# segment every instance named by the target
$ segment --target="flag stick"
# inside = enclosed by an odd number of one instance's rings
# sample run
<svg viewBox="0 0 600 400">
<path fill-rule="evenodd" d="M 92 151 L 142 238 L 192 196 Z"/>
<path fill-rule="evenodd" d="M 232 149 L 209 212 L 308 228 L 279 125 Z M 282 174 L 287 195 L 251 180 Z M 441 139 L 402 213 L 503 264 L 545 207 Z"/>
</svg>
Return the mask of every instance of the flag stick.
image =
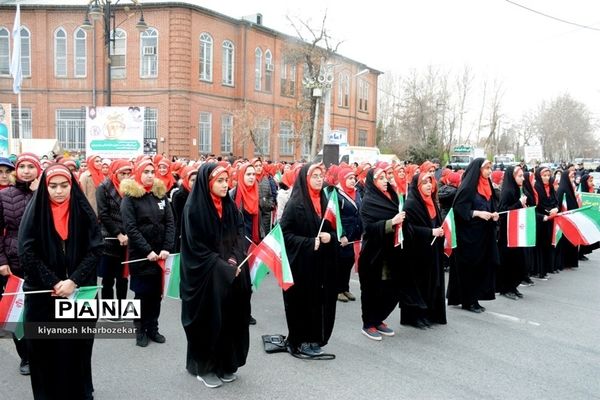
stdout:
<svg viewBox="0 0 600 400">
<path fill-rule="evenodd" d="M 103 239 L 107 240 L 118 240 L 118 238 L 116 237 L 107 237 Z"/>
<path fill-rule="evenodd" d="M 36 291 L 24 291 L 7 293 L 3 293 L 2 296 L 17 295 L 25 294 L 25 295 L 29 294 L 33 294 L 50 293 L 54 292 L 54 290 L 38 290 Z"/>
<path fill-rule="evenodd" d="M 358 242 L 362 242 L 362 239 L 358 239 L 360 240 L 351 241 L 346 244 L 353 244 Z"/>
<path fill-rule="evenodd" d="M 139 258 L 141 259 L 130 260 L 122 262 L 120 263 L 122 264 L 137 263 L 135 262 L 149 261 L 148 258 Z M 170 253 L 169 256 L 179 254 L 181 253 Z"/>
<path fill-rule="evenodd" d="M 247 260 L 251 257 L 252 253 L 253 252 L 249 253 L 245 259 L 238 265 L 238 268 L 241 268 L 243 264 L 247 262 Z"/>
<path fill-rule="evenodd" d="M 498 215 L 509 213 L 511 211 L 519 210 L 520 209 L 516 209 L 514 210 L 508 210 L 500 212 L 498 212 Z M 524 207 L 525 209 L 530 208 L 536 208 L 534 207 Z"/>
<path fill-rule="evenodd" d="M 323 217 L 320 225 L 319 230 L 317 234 L 317 238 L 319 236 L 322 230 L 324 224 L 325 218 L 326 217 Z"/>
<path fill-rule="evenodd" d="M 434 236 L 433 240 L 431 241 L 430 246 L 432 246 L 437 238 L 437 236 Z"/>
</svg>

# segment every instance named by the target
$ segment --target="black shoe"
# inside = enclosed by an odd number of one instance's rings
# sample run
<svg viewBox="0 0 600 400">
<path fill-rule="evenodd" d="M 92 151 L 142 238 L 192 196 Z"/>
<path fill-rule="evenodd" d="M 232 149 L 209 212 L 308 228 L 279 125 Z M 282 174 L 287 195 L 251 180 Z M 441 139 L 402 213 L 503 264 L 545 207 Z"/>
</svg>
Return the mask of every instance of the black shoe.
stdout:
<svg viewBox="0 0 600 400">
<path fill-rule="evenodd" d="M 475 304 L 476 308 L 477 307 L 482 311 L 480 312 L 485 312 L 486 310 L 487 309 L 483 306 L 481 306 L 477 301 Z"/>
<path fill-rule="evenodd" d="M 501 293 L 501 295 L 512 300 L 517 300 L 518 298 L 516 294 L 512 292 L 504 292 L 506 293 Z"/>
<path fill-rule="evenodd" d="M 519 298 L 523 298 L 523 294 L 519 291 L 517 290 L 519 289 L 515 289 L 514 294 Z"/>
<path fill-rule="evenodd" d="M 582 254 L 579 258 L 580 261 L 587 261 L 590 259 L 587 256 L 583 255 Z"/>
<path fill-rule="evenodd" d="M 462 309 L 472 312 L 477 313 L 481 313 L 485 310 L 483 308 L 477 304 L 472 304 L 470 305 L 464 306 L 463 304 Z"/>
<path fill-rule="evenodd" d="M 249 320 L 249 324 L 252 325 L 256 325 L 257 323 L 256 319 L 254 317 L 250 316 Z"/>
<path fill-rule="evenodd" d="M 25 360 L 21 360 L 20 364 L 19 371 L 21 375 L 30 375 L 30 369 L 29 362 Z"/>
<path fill-rule="evenodd" d="M 166 339 L 165 336 L 164 336 L 158 332 L 154 332 L 156 333 L 148 333 L 147 336 L 149 339 L 157 343 L 165 343 Z"/>
<path fill-rule="evenodd" d="M 422 317 L 424 318 L 420 318 L 420 320 L 424 326 L 425 325 L 427 328 L 431 327 L 432 324 L 431 323 L 426 317 Z"/>
<path fill-rule="evenodd" d="M 318 343 L 310 343 L 310 346 L 313 351 L 319 355 L 322 355 L 324 352 L 321 347 L 320 347 Z"/>
<path fill-rule="evenodd" d="M 310 357 L 315 357 L 321 355 L 321 353 L 316 352 L 312 347 L 310 343 L 303 343 L 297 348 L 297 352 L 302 355 Z"/>
<path fill-rule="evenodd" d="M 411 323 L 409 325 L 418 329 L 424 330 L 428 327 L 427 326 L 421 318 L 418 319 Z"/>
<path fill-rule="evenodd" d="M 144 332 L 145 333 L 137 334 L 136 337 L 136 346 L 143 347 L 147 347 L 149 342 L 149 340 L 148 335 Z"/>
</svg>

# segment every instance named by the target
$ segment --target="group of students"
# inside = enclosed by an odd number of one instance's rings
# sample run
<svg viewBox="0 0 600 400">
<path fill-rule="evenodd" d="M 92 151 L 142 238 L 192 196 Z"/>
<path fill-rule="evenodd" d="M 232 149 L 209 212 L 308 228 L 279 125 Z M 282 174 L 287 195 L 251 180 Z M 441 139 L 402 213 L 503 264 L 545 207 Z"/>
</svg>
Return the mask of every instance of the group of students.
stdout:
<svg viewBox="0 0 600 400">
<path fill-rule="evenodd" d="M 0 246 L 0 275 L 14 274 L 25 279 L 25 290 L 54 289 L 54 294 L 26 295 L 25 322 L 54 322 L 54 298 L 68 296 L 79 286 L 94 285 L 98 276 L 102 276 L 102 298 L 126 298 L 128 285 L 141 302 L 142 316 L 136 323 L 136 345 L 146 347 L 150 340 L 161 344 L 167 340 L 159 331 L 163 271 L 158 263 L 174 252 L 181 252 L 181 320 L 188 341 L 186 368 L 209 388 L 235 381 L 237 369 L 245 364 L 249 346 L 249 326 L 252 322 L 250 271 L 244 261 L 252 244 L 258 244 L 277 222 L 281 228 L 295 285 L 282 292 L 288 329 L 287 348 L 296 358 L 329 359 L 334 355 L 324 353 L 334 327 L 336 303 L 356 300 L 349 288 L 350 271 L 357 261 L 361 292 L 362 334 L 375 341 L 396 334 L 385 322 L 397 306 L 401 311 L 400 323 L 422 329 L 446 322 L 446 302 L 476 313 L 486 310 L 478 301 L 494 299 L 497 291 L 511 298 L 521 296 L 516 287 L 528 272 L 524 263 L 534 259 L 531 269 L 541 277 L 560 268 L 577 266 L 578 250 L 563 237 L 556 251 L 551 245 L 551 219 L 558 211 L 558 200 L 564 195 L 568 209 L 578 207 L 570 172 L 565 171 L 556 192 L 548 169 L 539 169 L 531 182 L 519 168 L 507 169 L 501 189 L 492 181 L 491 161 L 476 158 L 462 174 L 438 170 L 432 162 L 415 165 L 381 163 L 325 167 L 321 164 L 268 164 L 259 159 L 234 162 L 172 163 L 160 156 L 110 161 L 108 175 L 102 174 L 101 157 L 88 156 L 86 172 L 76 171 L 69 159 L 43 167 L 35 154 L 21 153 L 13 167 L 9 160 L 0 159 L 0 180 L 14 169 L 15 182 L 0 191 L 0 224 L 4 234 Z M 34 398 L 92 398 L 91 353 L 94 340 L 25 340 L 15 341 L 21 360 L 21 373 L 30 373 Z M 507 249 L 504 222 L 498 211 L 536 205 L 539 214 L 538 245 L 533 249 Z M 457 246 L 449 260 L 445 257 L 442 223 L 450 205 L 455 213 Z M 328 200 L 335 189 L 337 193 L 343 233 L 339 236 L 325 216 Z M 446 294 L 444 267 L 448 262 L 450 275 Z M 65 368 L 55 368 L 55 359 L 61 359 Z M 146 261 L 122 264 L 139 258 Z"/>
</svg>

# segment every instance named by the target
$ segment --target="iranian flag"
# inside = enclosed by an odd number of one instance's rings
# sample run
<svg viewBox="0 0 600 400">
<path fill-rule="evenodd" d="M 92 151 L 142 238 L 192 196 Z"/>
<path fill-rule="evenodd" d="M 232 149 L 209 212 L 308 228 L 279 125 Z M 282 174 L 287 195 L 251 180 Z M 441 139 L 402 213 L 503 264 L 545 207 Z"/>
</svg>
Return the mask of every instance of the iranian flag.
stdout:
<svg viewBox="0 0 600 400">
<path fill-rule="evenodd" d="M 450 257 L 454 248 L 456 248 L 456 233 L 454 216 L 453 209 L 451 208 L 445 218 L 442 224 L 442 228 L 444 232 L 444 253 L 449 257 Z"/>
<path fill-rule="evenodd" d="M 566 199 L 566 193 L 563 193 L 563 195 L 561 207 L 561 211 L 564 212 L 568 211 L 568 207 Z"/>
<path fill-rule="evenodd" d="M 337 190 L 333 189 L 330 194 L 325 213 L 324 219 L 330 222 L 332 226 L 336 231 L 338 242 L 342 236 L 342 226 L 340 214 Z"/>
<path fill-rule="evenodd" d="M 269 271 L 273 273 L 280 287 L 285 291 L 294 284 L 291 270 L 285 248 L 283 234 L 280 225 L 276 225 L 266 237 L 257 246 L 251 246 L 251 250 L 248 259 L 250 267 L 250 274 L 252 285 L 257 288 Z"/>
<path fill-rule="evenodd" d="M 24 311 L 24 305 L 25 295 L 23 292 L 23 286 L 24 280 L 14 275 L 9 275 L 5 288 L 5 293 L 16 293 L 18 294 L 3 295 L 0 301 L 0 328 L 9 331 L 14 332 L 17 339 L 21 339 L 24 335 L 23 325 Z"/>
<path fill-rule="evenodd" d="M 171 298 L 176 299 L 180 299 L 180 253 L 173 254 L 170 254 L 166 260 L 159 260 L 158 262 L 163 272 L 163 280 L 162 293 Z"/>
<path fill-rule="evenodd" d="M 83 286 L 75 289 L 75 290 L 70 296 L 66 297 L 71 300 L 90 300 L 95 298 L 99 289 L 103 286 Z"/>
<path fill-rule="evenodd" d="M 507 247 L 535 247 L 536 243 L 536 220 L 535 207 L 528 207 L 509 211 L 507 218 Z"/>
<path fill-rule="evenodd" d="M 359 269 L 359 263 L 360 253 L 362 246 L 362 239 L 358 240 L 353 243 L 354 259 L 354 268 L 356 273 L 358 273 Z"/>
<path fill-rule="evenodd" d="M 568 213 L 558 214 L 555 218 L 555 223 L 558 224 L 564 235 L 573 245 L 589 245 L 600 241 L 600 211 L 594 209 L 590 206 L 579 209 L 570 211 Z"/>
<path fill-rule="evenodd" d="M 403 237 L 402 224 L 398 224 L 393 228 L 395 228 L 394 233 L 394 247 L 400 246 L 403 247 L 403 242 L 404 238 Z M 404 201 L 402 194 L 398 193 L 399 209 L 399 213 L 403 211 Z"/>
<path fill-rule="evenodd" d="M 561 238 L 563 236 L 562 231 L 559 225 L 556 221 L 556 218 L 553 223 L 552 241 L 552 245 L 556 248 L 557 244 Z"/>
</svg>

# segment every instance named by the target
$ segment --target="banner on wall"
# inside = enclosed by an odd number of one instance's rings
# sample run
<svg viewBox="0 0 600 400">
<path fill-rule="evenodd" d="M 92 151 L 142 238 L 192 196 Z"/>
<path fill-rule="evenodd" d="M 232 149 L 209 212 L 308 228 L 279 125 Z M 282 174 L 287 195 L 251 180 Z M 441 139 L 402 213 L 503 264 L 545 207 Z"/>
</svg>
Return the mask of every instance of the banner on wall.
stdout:
<svg viewBox="0 0 600 400">
<path fill-rule="evenodd" d="M 104 158 L 114 159 L 121 158 L 129 159 L 144 153 L 144 140 L 143 136 L 144 128 L 144 107 L 133 107 L 86 107 L 86 154 L 94 154 Z"/>
<path fill-rule="evenodd" d="M 9 152 L 9 139 L 12 137 L 11 132 L 12 128 L 11 113 L 11 103 L 0 103 L 0 157 L 8 157 L 10 153 Z"/>
</svg>

